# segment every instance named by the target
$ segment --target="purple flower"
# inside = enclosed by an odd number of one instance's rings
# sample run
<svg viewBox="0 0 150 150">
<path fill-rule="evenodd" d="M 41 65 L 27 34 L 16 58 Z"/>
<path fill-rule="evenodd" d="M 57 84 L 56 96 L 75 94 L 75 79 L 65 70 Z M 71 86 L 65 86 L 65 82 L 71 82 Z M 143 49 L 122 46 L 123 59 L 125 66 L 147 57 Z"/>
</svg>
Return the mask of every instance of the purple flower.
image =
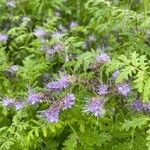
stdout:
<svg viewBox="0 0 150 150">
<path fill-rule="evenodd" d="M 129 84 L 125 83 L 121 84 L 117 86 L 117 91 L 121 94 L 125 96 L 127 96 L 131 90 Z"/>
<path fill-rule="evenodd" d="M 145 111 L 150 111 L 150 101 L 149 103 L 143 104 L 143 107 Z"/>
<path fill-rule="evenodd" d="M 45 30 L 41 27 L 38 27 L 38 28 L 34 30 L 34 35 L 39 38 L 44 38 L 47 34 Z"/>
<path fill-rule="evenodd" d="M 101 95 L 106 95 L 108 92 L 108 86 L 106 84 L 102 84 L 98 86 L 98 94 Z"/>
<path fill-rule="evenodd" d="M 96 57 L 96 60 L 97 62 L 102 64 L 107 62 L 110 61 L 110 57 L 105 53 L 103 53 L 99 55 Z"/>
<path fill-rule="evenodd" d="M 53 47 L 47 50 L 47 54 L 52 55 L 58 52 L 60 52 L 64 50 L 64 46 L 62 44 L 58 43 L 58 44 L 53 45 Z"/>
<path fill-rule="evenodd" d="M 58 106 L 54 106 L 52 107 L 51 107 L 47 110 L 44 112 L 44 118 L 49 122 L 58 122 L 59 118 L 59 116 L 60 110 Z"/>
<path fill-rule="evenodd" d="M 63 51 L 64 49 L 64 45 L 63 45 L 59 43 L 57 44 L 56 44 L 53 46 L 55 51 L 58 52 L 59 51 Z"/>
<path fill-rule="evenodd" d="M 6 107 L 14 104 L 14 100 L 13 99 L 5 98 L 4 98 L 2 102 L 2 105 Z"/>
<path fill-rule="evenodd" d="M 74 105 L 75 101 L 75 97 L 74 94 L 68 94 L 62 99 L 62 103 L 63 107 L 62 105 L 63 109 L 64 110 L 70 108 Z"/>
<path fill-rule="evenodd" d="M 0 34 L 0 42 L 5 42 L 3 43 L 7 42 L 8 38 L 8 36 L 4 34 Z"/>
<path fill-rule="evenodd" d="M 143 109 L 143 105 L 141 101 L 141 100 L 138 99 L 134 101 L 132 105 L 133 109 L 136 111 L 141 111 Z"/>
<path fill-rule="evenodd" d="M 70 82 L 68 76 L 66 75 L 64 75 L 60 80 L 51 82 L 47 84 L 47 89 L 50 91 L 60 91 L 65 88 L 69 86 Z"/>
<path fill-rule="evenodd" d="M 12 73 L 16 73 L 18 71 L 19 67 L 18 65 L 13 65 L 6 70 Z"/>
<path fill-rule="evenodd" d="M 117 69 L 112 75 L 112 79 L 116 79 L 119 75 L 120 73 Z"/>
<path fill-rule="evenodd" d="M 41 102 L 41 101 L 43 97 L 44 96 L 40 93 L 35 93 L 29 92 L 28 98 L 28 102 L 32 104 L 34 104 L 40 102 Z"/>
<path fill-rule="evenodd" d="M 11 0 L 7 2 L 6 5 L 6 6 L 10 8 L 14 8 L 16 6 L 15 1 Z"/>
<path fill-rule="evenodd" d="M 15 102 L 15 105 L 14 103 L 16 110 L 19 110 L 23 108 L 24 104 L 21 102 Z"/>
<path fill-rule="evenodd" d="M 97 116 L 102 116 L 104 113 L 105 112 L 103 106 L 104 106 L 104 102 L 100 99 L 98 98 L 93 97 L 95 98 L 91 98 L 93 99 L 87 103 L 84 109 L 84 112 L 88 113 L 92 113 L 94 116 L 99 117 Z"/>
<path fill-rule="evenodd" d="M 78 23 L 74 21 L 73 20 L 70 24 L 70 28 L 74 28 L 78 26 Z"/>
</svg>

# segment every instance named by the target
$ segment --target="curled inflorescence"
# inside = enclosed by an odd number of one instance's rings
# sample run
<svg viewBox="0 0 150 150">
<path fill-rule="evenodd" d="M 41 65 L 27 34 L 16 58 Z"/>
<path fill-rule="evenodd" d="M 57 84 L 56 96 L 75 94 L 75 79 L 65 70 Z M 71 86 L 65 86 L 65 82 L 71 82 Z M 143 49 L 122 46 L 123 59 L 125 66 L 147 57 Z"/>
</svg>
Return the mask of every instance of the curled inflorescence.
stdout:
<svg viewBox="0 0 150 150">
<path fill-rule="evenodd" d="M 93 114 L 94 116 L 98 117 L 99 116 L 103 116 L 104 112 L 105 112 L 104 109 L 104 103 L 102 99 L 95 97 L 94 97 L 89 101 L 88 101 L 84 109 L 84 112 Z"/>
</svg>

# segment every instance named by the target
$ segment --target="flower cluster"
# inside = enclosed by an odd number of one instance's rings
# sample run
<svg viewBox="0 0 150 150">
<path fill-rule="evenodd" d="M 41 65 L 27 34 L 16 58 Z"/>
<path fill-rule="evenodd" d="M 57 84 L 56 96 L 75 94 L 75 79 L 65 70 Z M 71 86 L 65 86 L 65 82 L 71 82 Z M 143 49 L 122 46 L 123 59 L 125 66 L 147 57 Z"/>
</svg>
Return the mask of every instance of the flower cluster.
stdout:
<svg viewBox="0 0 150 150">
<path fill-rule="evenodd" d="M 75 98 L 74 94 L 67 94 L 62 100 L 62 105 L 64 110 L 70 108 L 74 105 L 75 102 Z"/>
<path fill-rule="evenodd" d="M 120 73 L 117 69 L 112 75 L 111 79 L 113 79 L 113 80 L 117 78 L 119 75 Z"/>
<path fill-rule="evenodd" d="M 70 24 L 70 29 L 73 28 L 77 27 L 78 25 L 78 23 L 74 21 L 73 20 Z"/>
<path fill-rule="evenodd" d="M 6 4 L 7 7 L 12 8 L 16 7 L 16 4 L 14 0 L 9 0 Z"/>
<path fill-rule="evenodd" d="M 45 35 L 46 37 L 47 33 L 42 27 L 38 27 L 38 28 L 34 30 L 34 35 L 38 38 L 42 39 L 45 38 Z"/>
<path fill-rule="evenodd" d="M 0 42 L 4 43 L 7 42 L 8 38 L 8 36 L 4 34 L 0 34 Z"/>
<path fill-rule="evenodd" d="M 94 97 L 89 101 L 88 101 L 84 109 L 84 112 L 88 113 L 92 113 L 93 115 L 97 117 L 102 116 L 103 116 L 105 112 L 104 107 L 104 101 L 102 99 L 95 97 Z"/>
<path fill-rule="evenodd" d="M 138 99 L 134 101 L 132 105 L 133 109 L 133 110 L 137 111 L 141 111 L 143 109 L 143 105 L 141 101 L 141 100 Z"/>
<path fill-rule="evenodd" d="M 16 110 L 20 110 L 21 109 L 24 107 L 24 103 L 20 101 L 15 101 L 15 99 L 5 98 L 4 98 L 2 102 L 2 105 L 6 107 L 12 106 L 15 107 Z"/>
<path fill-rule="evenodd" d="M 51 107 L 45 111 L 44 112 L 43 116 L 44 116 L 45 119 L 49 122 L 58 122 L 59 118 L 60 109 L 59 106 L 55 106 Z"/>
<path fill-rule="evenodd" d="M 48 48 L 46 52 L 48 55 L 52 55 L 58 52 L 64 51 L 64 46 L 62 44 L 58 43 L 54 45 L 50 48 L 49 49 Z"/>
<path fill-rule="evenodd" d="M 110 61 L 110 57 L 105 53 L 103 53 L 99 55 L 96 57 L 96 62 L 102 64 L 107 62 Z"/>
<path fill-rule="evenodd" d="M 60 91 L 65 88 L 69 86 L 70 85 L 69 76 L 68 75 L 64 75 L 60 80 L 51 82 L 46 85 L 47 89 L 50 91 Z"/>
<path fill-rule="evenodd" d="M 128 85 L 130 84 L 124 83 L 117 85 L 117 91 L 121 94 L 125 96 L 127 96 L 131 90 L 130 86 Z"/>
<path fill-rule="evenodd" d="M 98 90 L 98 94 L 101 95 L 106 95 L 108 92 L 108 85 L 104 84 L 100 84 L 97 89 Z"/>
<path fill-rule="evenodd" d="M 63 100 L 59 101 L 55 104 L 51 106 L 46 110 L 44 111 L 43 116 L 48 122 L 58 122 L 59 120 L 59 116 L 61 109 L 64 110 L 71 108 L 72 108 L 72 105 L 73 107 L 75 101 L 75 97 L 74 94 L 70 94 L 72 93 L 68 94 L 63 98 L 61 99 Z"/>
<path fill-rule="evenodd" d="M 150 111 L 150 103 L 141 103 L 143 102 L 139 99 L 137 99 L 133 101 L 132 106 L 133 110 L 138 112 L 145 111 L 147 112 Z"/>
<path fill-rule="evenodd" d="M 37 93 L 29 92 L 28 98 L 28 102 L 32 104 L 35 104 L 42 101 L 43 97 L 44 96 L 40 93 Z"/>
</svg>

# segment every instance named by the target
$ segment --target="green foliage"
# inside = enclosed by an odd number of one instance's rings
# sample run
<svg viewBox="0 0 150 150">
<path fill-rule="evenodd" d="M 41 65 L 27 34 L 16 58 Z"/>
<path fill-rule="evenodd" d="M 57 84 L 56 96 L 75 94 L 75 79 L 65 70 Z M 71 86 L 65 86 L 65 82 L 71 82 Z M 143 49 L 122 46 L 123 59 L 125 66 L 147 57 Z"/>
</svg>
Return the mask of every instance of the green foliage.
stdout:
<svg viewBox="0 0 150 150">
<path fill-rule="evenodd" d="M 118 57 L 118 58 L 111 61 L 108 65 L 107 71 L 110 72 L 115 70 L 118 69 L 120 70 L 120 73 L 116 81 L 117 83 L 122 82 L 122 81 L 131 79 L 133 83 L 133 87 L 140 93 L 142 93 L 142 97 L 144 102 L 149 100 L 150 96 L 150 72 L 149 68 L 150 64 L 149 64 L 148 60 L 145 55 L 141 55 L 141 56 L 135 52 L 134 52 L 127 58 L 126 56 L 122 55 Z"/>
<path fill-rule="evenodd" d="M 106 0 L 15 0 L 15 7 L 6 6 L 7 0 L 0 0 L 0 8 L 1 12 L 0 21 L 0 34 L 6 34 L 8 37 L 8 41 L 2 42 L 0 36 L 0 150 L 99 150 L 150 150 L 150 108 L 145 107 L 149 104 L 150 96 L 150 5 L 148 0 L 117 0 L 119 1 Z M 61 110 L 58 123 L 47 122 L 42 116 L 42 112 L 60 102 L 62 97 L 68 93 L 73 93 L 76 98 L 73 108 L 66 110 Z M 106 114 L 99 117 L 95 117 L 91 114 L 85 114 L 84 110 L 87 101 L 91 100 L 94 96 L 103 100 Z M 58 79 L 62 74 L 69 74 L 70 86 L 58 92 L 48 91 L 45 85 Z M 28 104 L 28 96 L 30 91 L 42 93 L 44 100 L 34 104 Z M 117 92 L 117 85 L 128 82 L 131 87 L 131 91 L 128 96 L 124 96 Z M 13 103 L 20 102 L 26 105 L 21 109 L 16 109 L 12 104 L 6 107 L 3 101 L 7 98 L 13 98 Z M 96 57 L 100 54 L 106 52 L 110 57 L 110 61 L 100 63 L 96 62 Z M 109 92 L 105 95 L 99 95 L 97 88 L 100 83 L 108 85 Z M 44 40 L 35 36 L 34 32 L 38 27 L 42 27 L 47 34 Z M 52 50 L 57 43 L 62 44 L 63 50 L 50 55 L 46 50 Z M 142 107 L 140 111 L 133 110 L 133 103 L 135 99 L 140 99 L 142 103 Z M 119 71 L 119 75 L 116 79 L 112 79 L 112 73 L 117 70 Z M 19 68 L 16 72 L 8 69 L 13 65 L 18 65 Z M 73 22 L 77 22 L 77 26 L 71 27 Z"/>
</svg>

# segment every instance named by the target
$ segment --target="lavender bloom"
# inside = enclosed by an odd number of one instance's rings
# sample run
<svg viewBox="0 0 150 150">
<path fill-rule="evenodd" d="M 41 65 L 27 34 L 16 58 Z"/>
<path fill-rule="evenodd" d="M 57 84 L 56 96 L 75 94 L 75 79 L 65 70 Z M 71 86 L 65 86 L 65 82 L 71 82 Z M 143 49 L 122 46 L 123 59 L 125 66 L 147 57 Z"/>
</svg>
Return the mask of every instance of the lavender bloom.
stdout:
<svg viewBox="0 0 150 150">
<path fill-rule="evenodd" d="M 106 84 L 102 84 L 98 86 L 98 94 L 101 95 L 106 95 L 108 92 L 108 86 Z"/>
<path fill-rule="evenodd" d="M 44 118 L 49 122 L 58 122 L 59 118 L 59 114 L 60 110 L 58 106 L 54 106 L 52 107 L 51 107 L 47 110 L 44 112 Z"/>
<path fill-rule="evenodd" d="M 112 79 L 116 79 L 119 75 L 120 72 L 118 70 L 116 71 L 112 74 Z"/>
<path fill-rule="evenodd" d="M 70 28 L 74 28 L 78 26 L 78 23 L 74 21 L 73 20 L 70 24 Z"/>
<path fill-rule="evenodd" d="M 17 102 L 14 104 L 17 111 L 23 108 L 24 104 L 21 102 Z"/>
<path fill-rule="evenodd" d="M 9 72 L 14 73 L 18 71 L 19 67 L 18 65 L 14 65 L 9 68 L 8 69 Z"/>
<path fill-rule="evenodd" d="M 5 74 L 8 78 L 12 78 L 16 76 L 17 70 L 18 72 L 19 66 L 18 65 L 14 65 L 12 66 L 7 69 L 6 68 Z"/>
<path fill-rule="evenodd" d="M 102 64 L 107 62 L 110 61 L 110 57 L 105 53 L 103 53 L 101 54 L 96 57 L 96 61 L 99 63 L 103 63 Z"/>
<path fill-rule="evenodd" d="M 60 79 L 61 80 L 51 82 L 47 84 L 47 89 L 50 91 L 60 91 L 65 88 L 69 86 L 70 82 L 68 76 L 66 75 L 64 76 Z"/>
<path fill-rule="evenodd" d="M 58 52 L 59 51 L 63 51 L 64 50 L 64 46 L 62 44 L 58 43 L 59 44 L 56 44 L 53 46 L 55 51 Z"/>
<path fill-rule="evenodd" d="M 121 94 L 125 96 L 127 96 L 131 90 L 129 86 L 129 84 L 125 83 L 121 84 L 117 86 L 117 91 Z"/>
<path fill-rule="evenodd" d="M 132 106 L 134 110 L 139 112 L 140 111 L 143 109 L 143 105 L 141 101 L 138 99 L 139 100 L 135 100 L 132 105 Z"/>
<path fill-rule="evenodd" d="M 3 34 L 0 34 L 0 42 L 5 42 L 3 43 L 7 42 L 8 38 L 8 36 Z"/>
<path fill-rule="evenodd" d="M 75 98 L 74 94 L 67 94 L 62 100 L 63 110 L 70 108 L 74 105 Z"/>
<path fill-rule="evenodd" d="M 47 34 L 45 30 L 41 27 L 38 28 L 34 30 L 34 35 L 38 38 L 44 38 Z"/>
<path fill-rule="evenodd" d="M 97 98 L 93 97 L 95 98 L 91 98 L 93 99 L 87 103 L 84 109 L 84 112 L 88 113 L 92 113 L 94 116 L 99 117 L 97 116 L 102 116 L 104 113 L 103 105 L 104 105 L 103 101 L 101 99 Z"/>
<path fill-rule="evenodd" d="M 62 44 L 58 43 L 58 44 L 53 45 L 53 47 L 47 50 L 47 54 L 52 55 L 56 53 L 64 50 L 64 46 Z"/>
<path fill-rule="evenodd" d="M 2 102 L 2 105 L 6 107 L 14 104 L 14 103 L 13 99 L 5 98 L 4 98 Z"/>
<path fill-rule="evenodd" d="M 28 102 L 32 104 L 33 104 L 37 103 L 41 101 L 43 97 L 41 93 L 35 93 L 29 92 L 28 98 Z"/>
<path fill-rule="evenodd" d="M 16 6 L 15 1 L 11 0 L 7 2 L 6 5 L 6 6 L 10 8 L 14 8 Z"/>
<path fill-rule="evenodd" d="M 146 104 L 143 104 L 143 107 L 145 111 L 150 111 L 150 102 Z"/>
</svg>

